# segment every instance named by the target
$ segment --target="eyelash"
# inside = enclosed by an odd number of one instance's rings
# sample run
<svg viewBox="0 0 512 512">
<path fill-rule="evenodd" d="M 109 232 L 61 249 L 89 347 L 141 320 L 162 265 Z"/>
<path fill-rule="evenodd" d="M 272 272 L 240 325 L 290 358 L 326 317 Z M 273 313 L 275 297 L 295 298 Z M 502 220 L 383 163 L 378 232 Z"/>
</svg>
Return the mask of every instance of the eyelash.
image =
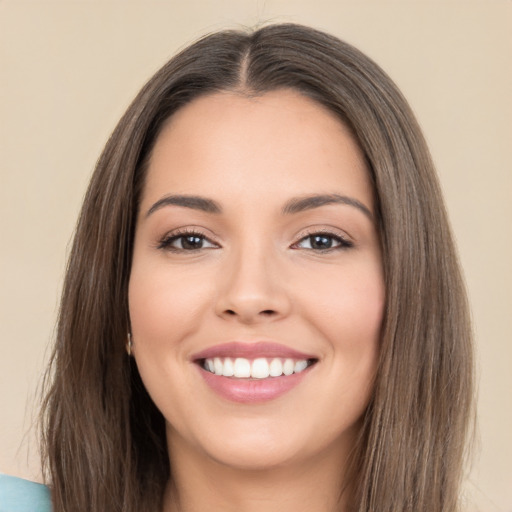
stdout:
<svg viewBox="0 0 512 512">
<path fill-rule="evenodd" d="M 332 239 L 334 242 L 339 244 L 338 246 L 321 249 L 306 248 L 306 250 L 322 253 L 326 253 L 339 250 L 344 250 L 352 248 L 354 246 L 353 242 L 349 240 L 340 234 L 336 234 L 326 230 L 315 230 L 313 231 L 304 233 L 301 237 L 298 242 L 294 243 L 292 246 L 293 249 L 298 249 L 297 245 L 305 240 L 310 239 L 310 243 L 312 238 L 317 237 Z"/>
<path fill-rule="evenodd" d="M 202 233 L 194 230 L 184 229 L 165 236 L 160 241 L 157 247 L 158 249 L 167 250 L 171 252 L 181 253 L 182 252 L 194 252 L 206 248 L 192 249 L 177 248 L 172 246 L 174 242 L 180 239 L 184 239 L 188 237 L 195 237 L 200 239 L 203 241 L 205 240 L 213 244 L 216 242 L 213 242 L 207 237 Z"/>
<path fill-rule="evenodd" d="M 202 247 L 195 249 L 188 249 L 173 247 L 172 244 L 180 239 L 194 237 L 212 244 L 218 245 L 199 231 L 184 229 L 166 236 L 161 239 L 157 246 L 158 249 L 165 250 L 176 253 L 193 252 L 213 248 L 211 247 L 206 248 Z M 305 250 L 322 253 L 326 253 L 338 250 L 344 250 L 352 248 L 355 244 L 339 234 L 335 234 L 329 231 L 321 230 L 303 234 L 299 240 L 290 247 L 293 249 L 300 249 L 299 244 L 305 240 L 310 239 L 310 246 L 312 237 L 321 237 L 333 240 L 338 245 L 334 247 L 330 247 L 323 249 L 305 248 Z"/>
</svg>

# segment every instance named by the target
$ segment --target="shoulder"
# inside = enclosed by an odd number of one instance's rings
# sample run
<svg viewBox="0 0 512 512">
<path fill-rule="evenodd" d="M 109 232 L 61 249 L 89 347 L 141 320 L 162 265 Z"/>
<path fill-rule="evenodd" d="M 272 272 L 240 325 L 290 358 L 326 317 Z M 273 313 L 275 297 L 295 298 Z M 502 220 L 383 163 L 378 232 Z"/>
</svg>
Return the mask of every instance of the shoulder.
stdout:
<svg viewBox="0 0 512 512">
<path fill-rule="evenodd" d="M 49 489 L 44 485 L 19 478 L 6 475 L 0 473 L 0 512 L 51 512 L 52 509 Z"/>
</svg>

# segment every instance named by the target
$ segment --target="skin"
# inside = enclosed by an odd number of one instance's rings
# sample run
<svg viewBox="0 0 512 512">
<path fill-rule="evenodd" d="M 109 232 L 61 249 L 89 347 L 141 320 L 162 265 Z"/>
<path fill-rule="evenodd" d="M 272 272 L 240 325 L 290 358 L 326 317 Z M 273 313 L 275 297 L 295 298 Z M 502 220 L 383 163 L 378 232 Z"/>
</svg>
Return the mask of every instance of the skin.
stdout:
<svg viewBox="0 0 512 512">
<path fill-rule="evenodd" d="M 277 511 L 344 510 L 351 492 L 348 487 L 341 497 L 347 460 L 370 395 L 375 374 L 385 298 L 381 253 L 375 222 L 373 192 L 363 155 L 347 128 L 325 108 L 294 91 L 282 90 L 251 98 L 235 93 L 219 93 L 197 99 L 181 109 L 168 121 L 157 140 L 151 158 L 137 222 L 129 295 L 134 357 L 147 390 L 166 419 L 170 461 L 176 487 L 169 486 L 165 499 L 165 511 Z M 220 397 L 207 386 L 191 356 L 208 347 L 235 340 L 244 342 L 273 341 L 313 355 L 318 359 L 298 386 L 276 399 L 257 404 L 235 403 Z M 288 200 L 313 194 L 337 194 L 357 200 L 369 213 L 352 204 L 328 204 L 294 213 L 281 212 Z M 202 196 L 217 201 L 223 213 L 211 213 L 176 205 L 152 206 L 170 194 Z M 188 229 L 203 237 L 202 248 L 184 249 L 181 234 Z M 320 250 L 310 237 L 321 231 L 331 249 Z"/>
</svg>

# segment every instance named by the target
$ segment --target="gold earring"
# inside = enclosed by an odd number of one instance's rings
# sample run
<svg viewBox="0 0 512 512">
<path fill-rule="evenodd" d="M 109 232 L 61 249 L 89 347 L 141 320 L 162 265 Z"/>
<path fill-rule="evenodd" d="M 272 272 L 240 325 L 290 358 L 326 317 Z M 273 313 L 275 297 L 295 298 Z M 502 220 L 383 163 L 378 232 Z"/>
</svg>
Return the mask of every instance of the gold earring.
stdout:
<svg viewBox="0 0 512 512">
<path fill-rule="evenodd" d="M 126 351 L 129 357 L 130 356 L 132 355 L 132 347 L 133 345 L 132 340 L 131 333 L 128 333 L 127 337 L 126 350 Z"/>
</svg>

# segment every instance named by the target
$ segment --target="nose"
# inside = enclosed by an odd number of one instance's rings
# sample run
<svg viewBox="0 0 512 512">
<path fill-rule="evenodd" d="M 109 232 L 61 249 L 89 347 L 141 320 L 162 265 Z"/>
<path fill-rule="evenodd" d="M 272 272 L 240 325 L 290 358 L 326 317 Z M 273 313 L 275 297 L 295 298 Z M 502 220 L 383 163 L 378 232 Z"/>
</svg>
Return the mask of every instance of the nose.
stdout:
<svg viewBox="0 0 512 512">
<path fill-rule="evenodd" d="M 278 267 L 276 257 L 267 251 L 253 249 L 242 252 L 225 262 L 225 267 L 219 277 L 218 293 L 216 307 L 216 314 L 226 319 L 234 320 L 246 324 L 251 324 L 274 321 L 286 317 L 291 309 L 291 301 L 287 290 L 285 277 Z"/>
</svg>

